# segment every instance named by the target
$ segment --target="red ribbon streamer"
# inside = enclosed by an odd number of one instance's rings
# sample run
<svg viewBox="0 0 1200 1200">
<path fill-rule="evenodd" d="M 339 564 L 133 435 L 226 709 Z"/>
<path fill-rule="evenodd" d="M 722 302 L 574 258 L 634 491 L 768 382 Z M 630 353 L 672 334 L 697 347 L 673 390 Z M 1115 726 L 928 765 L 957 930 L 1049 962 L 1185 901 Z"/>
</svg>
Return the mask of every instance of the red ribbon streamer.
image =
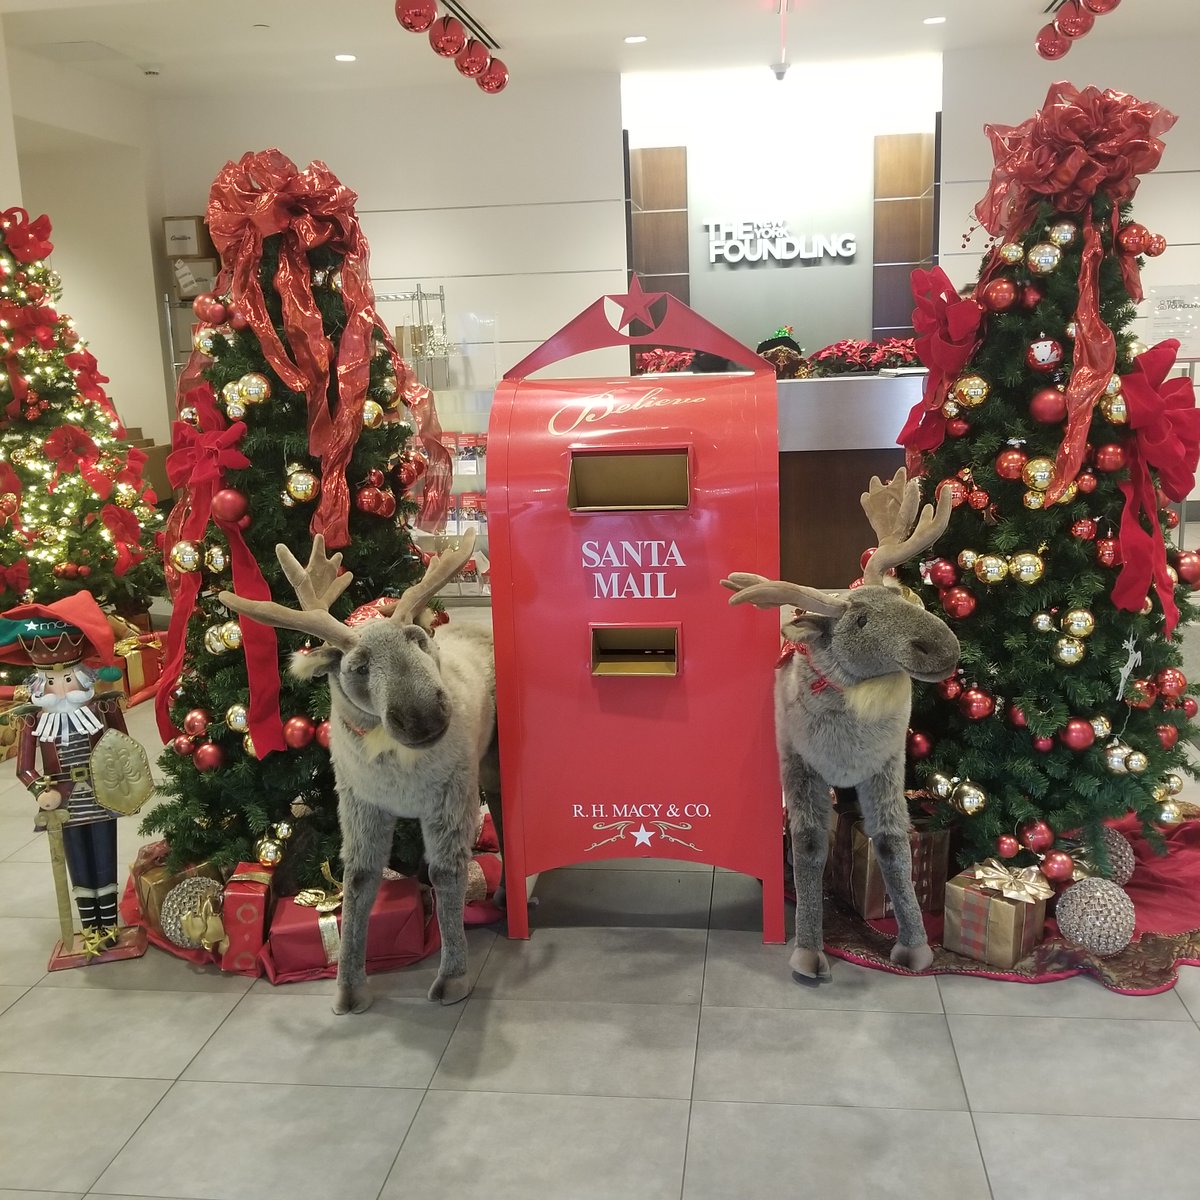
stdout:
<svg viewBox="0 0 1200 1200">
<path fill-rule="evenodd" d="M 172 521 L 172 540 L 167 543 L 167 553 L 176 540 L 202 542 L 210 518 L 213 495 L 222 487 L 225 470 L 247 468 L 251 462 L 237 447 L 247 428 L 242 421 L 226 427 L 208 385 L 185 395 L 184 400 L 198 410 L 199 428 L 177 421 L 173 430 L 174 449 L 165 462 L 172 485 L 186 494 L 174 511 L 184 513 L 178 522 Z M 250 694 L 249 729 L 258 757 L 285 748 L 279 711 L 280 682 L 277 639 L 274 629 L 240 617 Z M 156 699 L 156 719 L 164 743 L 178 734 L 169 717 L 171 693 L 177 685 L 184 662 L 187 626 L 194 612 L 201 581 L 200 571 L 182 572 L 173 592 L 174 607 L 164 650 L 163 682 Z M 270 590 L 236 523 L 216 521 L 228 540 L 234 589 L 245 598 L 271 600 Z"/>
<path fill-rule="evenodd" d="M 1167 572 L 1165 544 L 1158 520 L 1158 500 L 1150 469 L 1157 470 L 1162 492 L 1172 501 L 1184 501 L 1192 488 L 1200 455 L 1200 421 L 1192 381 L 1186 377 L 1167 379 L 1176 358 L 1180 343 L 1168 338 L 1134 359 L 1133 370 L 1122 379 L 1132 437 L 1125 443 L 1129 478 L 1118 485 L 1126 497 L 1119 534 L 1123 565 L 1110 597 L 1119 609 L 1139 611 L 1152 584 L 1166 613 L 1165 633 L 1170 636 L 1179 620 L 1173 585 Z M 1147 531 L 1141 520 L 1143 514 L 1151 528 Z"/>
<path fill-rule="evenodd" d="M 917 354 L 929 370 L 922 399 L 913 407 L 897 440 L 905 448 L 908 468 L 913 472 L 920 472 L 922 455 L 937 448 L 944 441 L 946 420 L 941 410 L 950 388 L 979 346 L 983 309 L 974 299 L 960 299 L 951 281 L 939 266 L 929 270 L 918 268 L 912 272 L 911 280 L 914 302 L 913 321 Z"/>
<path fill-rule="evenodd" d="M 418 381 L 407 363 L 396 353 L 390 334 L 384 329 L 384 337 L 391 353 L 403 401 L 413 414 L 416 436 L 424 448 L 427 460 L 427 468 L 421 479 L 422 489 L 421 506 L 415 523 L 427 532 L 435 532 L 441 525 L 447 510 L 453 482 L 453 467 L 449 454 L 441 440 L 441 429 L 433 392 Z"/>
</svg>

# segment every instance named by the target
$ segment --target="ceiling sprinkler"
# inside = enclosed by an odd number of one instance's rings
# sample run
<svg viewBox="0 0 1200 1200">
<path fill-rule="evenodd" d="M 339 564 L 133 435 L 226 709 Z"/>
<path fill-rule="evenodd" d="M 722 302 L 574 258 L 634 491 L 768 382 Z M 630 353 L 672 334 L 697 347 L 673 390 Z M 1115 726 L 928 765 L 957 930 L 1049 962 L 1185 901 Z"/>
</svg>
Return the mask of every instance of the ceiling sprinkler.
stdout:
<svg viewBox="0 0 1200 1200">
<path fill-rule="evenodd" d="M 782 81 L 788 71 L 790 64 L 785 61 L 772 64 L 770 68 L 777 80 Z"/>
</svg>

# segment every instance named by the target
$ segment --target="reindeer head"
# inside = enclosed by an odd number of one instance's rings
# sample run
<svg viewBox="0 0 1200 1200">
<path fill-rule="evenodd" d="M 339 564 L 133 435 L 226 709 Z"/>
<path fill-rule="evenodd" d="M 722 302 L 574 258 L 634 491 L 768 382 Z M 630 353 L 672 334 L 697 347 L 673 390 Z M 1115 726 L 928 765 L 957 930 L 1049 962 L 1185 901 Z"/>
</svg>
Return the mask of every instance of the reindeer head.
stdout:
<svg viewBox="0 0 1200 1200">
<path fill-rule="evenodd" d="M 339 573 L 341 553 L 326 557 L 323 536 L 315 536 L 308 564 L 303 566 L 282 543 L 275 553 L 301 604 L 298 611 L 273 602 L 249 600 L 224 591 L 219 598 L 228 608 L 268 625 L 304 632 L 322 640 L 321 646 L 293 655 L 290 670 L 299 678 L 328 677 L 333 698 L 349 724 L 366 731 L 381 726 L 392 739 L 412 749 L 434 745 L 448 729 L 451 713 L 450 702 L 441 681 L 438 651 L 432 637 L 416 621 L 430 598 L 471 556 L 475 534 L 469 533 L 455 549 L 433 557 L 422 579 L 404 592 L 386 619 L 371 620 L 351 629 L 329 613 L 329 607 L 353 581 L 352 573 Z"/>
<path fill-rule="evenodd" d="M 932 682 L 946 678 L 959 660 L 959 643 L 944 621 L 928 612 L 885 572 L 928 548 L 945 530 L 952 510 L 949 489 L 942 493 L 936 511 L 927 504 L 918 517 L 919 483 L 907 480 L 903 467 L 887 486 L 874 476 L 861 501 L 880 543 L 864 571 L 864 585 L 843 598 L 808 587 L 737 572 L 721 582 L 736 593 L 730 599 L 731 604 L 750 603 L 767 609 L 792 603 L 798 611 L 794 620 L 782 629 L 786 638 L 826 649 L 848 682 L 856 682 L 901 671 L 918 680 Z"/>
</svg>

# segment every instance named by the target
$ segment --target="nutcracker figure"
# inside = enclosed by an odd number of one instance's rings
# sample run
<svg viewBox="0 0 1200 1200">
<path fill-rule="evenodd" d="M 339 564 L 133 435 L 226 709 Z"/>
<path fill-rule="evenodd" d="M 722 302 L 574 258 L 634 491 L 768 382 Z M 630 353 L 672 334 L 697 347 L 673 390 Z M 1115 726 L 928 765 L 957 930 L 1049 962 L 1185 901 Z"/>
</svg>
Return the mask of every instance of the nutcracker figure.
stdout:
<svg viewBox="0 0 1200 1200">
<path fill-rule="evenodd" d="M 50 831 L 52 861 L 55 867 L 65 956 L 91 961 L 111 951 L 122 939 L 118 920 L 117 815 L 136 810 L 152 788 L 145 752 L 128 738 L 118 694 L 96 697 L 95 680 L 120 675 L 112 666 L 114 637 L 104 614 L 89 593 L 81 592 L 52 604 L 26 604 L 0 615 L 0 662 L 27 662 L 35 669 L 27 682 L 29 705 L 24 708 L 18 738 L 17 775 L 34 797 L 40 810 L 37 825 Z M 82 926 L 81 939 L 75 939 L 61 863 L 63 859 Z M 97 751 L 104 738 L 103 755 Z"/>
</svg>

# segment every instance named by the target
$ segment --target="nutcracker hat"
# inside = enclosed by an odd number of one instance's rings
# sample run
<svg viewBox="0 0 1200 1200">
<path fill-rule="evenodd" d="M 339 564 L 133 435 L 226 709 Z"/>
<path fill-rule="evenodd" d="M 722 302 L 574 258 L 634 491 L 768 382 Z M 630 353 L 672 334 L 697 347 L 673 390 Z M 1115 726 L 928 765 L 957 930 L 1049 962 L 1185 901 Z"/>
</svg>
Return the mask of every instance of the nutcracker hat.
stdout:
<svg viewBox="0 0 1200 1200">
<path fill-rule="evenodd" d="M 83 591 L 50 604 L 24 604 L 0 614 L 0 662 L 27 664 L 37 667 L 74 665 L 85 660 L 106 665 L 112 664 L 114 656 L 114 636 L 106 616 L 90 593 Z"/>
</svg>

